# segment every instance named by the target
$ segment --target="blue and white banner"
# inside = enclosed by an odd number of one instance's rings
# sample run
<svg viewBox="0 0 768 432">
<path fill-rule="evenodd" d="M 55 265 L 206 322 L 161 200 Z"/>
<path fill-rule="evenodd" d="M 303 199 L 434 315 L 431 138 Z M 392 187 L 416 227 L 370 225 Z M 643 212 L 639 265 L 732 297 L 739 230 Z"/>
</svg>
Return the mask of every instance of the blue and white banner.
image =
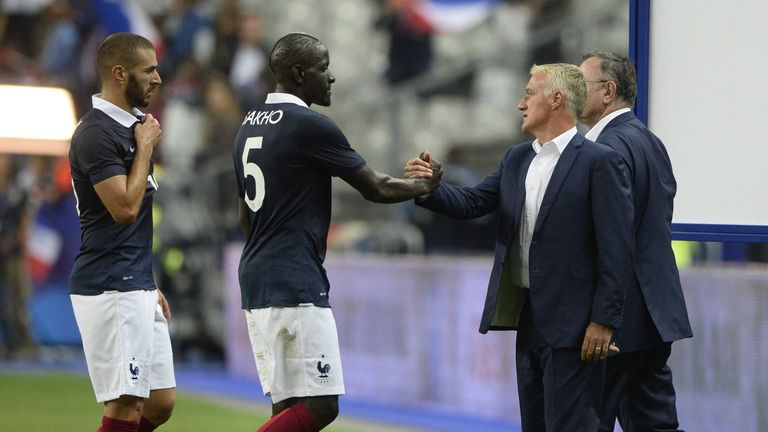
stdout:
<svg viewBox="0 0 768 432">
<path fill-rule="evenodd" d="M 140 5 L 133 0 L 91 0 L 95 19 L 102 28 L 105 34 L 110 34 L 120 32 L 128 32 L 140 35 L 152 41 L 156 46 L 162 41 L 159 32 L 146 11 L 142 9 Z"/>
<path fill-rule="evenodd" d="M 425 27 L 432 31 L 439 32 L 462 32 L 476 26 L 486 20 L 493 12 L 501 0 L 426 0 L 417 3 L 414 7 L 413 13 Z"/>
</svg>

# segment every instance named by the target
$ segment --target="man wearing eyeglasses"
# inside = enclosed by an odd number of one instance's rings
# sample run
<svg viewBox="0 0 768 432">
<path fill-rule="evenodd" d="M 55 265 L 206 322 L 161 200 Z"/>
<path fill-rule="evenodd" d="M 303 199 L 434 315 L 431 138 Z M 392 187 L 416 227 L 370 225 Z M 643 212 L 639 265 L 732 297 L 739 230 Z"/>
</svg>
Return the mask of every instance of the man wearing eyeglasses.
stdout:
<svg viewBox="0 0 768 432">
<path fill-rule="evenodd" d="M 585 137 L 609 146 L 622 155 L 630 174 L 634 206 L 635 244 L 633 262 L 633 275 L 628 286 L 623 325 L 614 334 L 614 341 L 622 351 L 609 354 L 600 431 L 613 431 L 617 415 L 624 431 L 677 431 L 679 426 L 671 371 L 667 363 L 673 341 L 693 337 L 672 248 L 670 228 L 676 184 L 669 157 L 663 143 L 631 112 L 637 93 L 635 69 L 628 58 L 617 54 L 597 51 L 585 54 L 580 67 L 588 83 L 588 99 L 579 121 L 591 128 Z"/>
</svg>

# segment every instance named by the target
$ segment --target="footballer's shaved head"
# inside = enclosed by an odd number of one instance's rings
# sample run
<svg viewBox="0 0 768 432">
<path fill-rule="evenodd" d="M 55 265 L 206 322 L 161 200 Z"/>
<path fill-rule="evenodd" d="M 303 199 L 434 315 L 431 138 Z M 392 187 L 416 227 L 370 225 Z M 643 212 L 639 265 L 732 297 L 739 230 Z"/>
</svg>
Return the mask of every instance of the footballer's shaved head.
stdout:
<svg viewBox="0 0 768 432">
<path fill-rule="evenodd" d="M 139 50 L 144 49 L 149 49 L 154 51 L 154 45 L 147 39 L 141 36 L 130 33 L 115 33 L 106 38 L 98 48 L 96 60 L 98 73 L 102 83 L 110 79 L 112 68 L 117 65 L 121 65 L 127 70 L 131 70 L 140 62 L 141 58 L 139 54 Z"/>
<path fill-rule="evenodd" d="M 269 59 L 269 63 L 270 69 L 277 82 L 282 83 L 291 76 L 291 71 L 294 65 L 305 65 L 315 60 L 318 55 L 318 47 L 323 45 L 318 38 L 307 33 L 297 32 L 293 32 L 281 37 L 275 44 L 271 52 Z"/>
</svg>

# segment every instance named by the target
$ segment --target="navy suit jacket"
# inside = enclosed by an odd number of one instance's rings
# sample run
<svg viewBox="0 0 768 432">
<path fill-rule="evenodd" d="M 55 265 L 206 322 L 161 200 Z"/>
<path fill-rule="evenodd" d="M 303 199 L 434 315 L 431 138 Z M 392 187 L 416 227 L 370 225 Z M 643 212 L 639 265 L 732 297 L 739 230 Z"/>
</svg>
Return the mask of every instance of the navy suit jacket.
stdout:
<svg viewBox="0 0 768 432">
<path fill-rule="evenodd" d="M 679 275 L 671 245 L 671 225 L 673 210 L 673 201 L 676 191 L 676 182 L 669 157 L 664 145 L 633 113 L 627 112 L 611 120 L 598 137 L 597 141 L 614 149 L 622 156 L 629 170 L 632 186 L 635 225 L 634 276 L 627 288 L 627 301 L 624 324 L 615 337 L 623 352 L 648 348 L 659 341 L 659 335 L 665 343 L 693 336 L 681 287 Z"/>
<path fill-rule="evenodd" d="M 529 255 L 530 299 L 534 323 L 547 344 L 556 348 L 575 348 L 581 346 L 586 328 L 590 321 L 616 327 L 620 325 L 625 298 L 625 287 L 631 268 L 632 205 L 628 179 L 620 156 L 609 148 L 592 142 L 577 134 L 568 144 L 557 162 L 544 196 L 534 230 Z M 429 197 L 416 201 L 419 205 L 455 218 L 474 218 L 499 210 L 495 257 L 479 331 L 517 329 L 516 320 L 513 325 L 496 323 L 497 309 L 508 305 L 500 300 L 505 262 L 519 224 L 525 201 L 525 180 L 529 166 L 535 154 L 530 141 L 509 149 L 498 169 L 474 187 L 459 187 L 442 183 Z"/>
</svg>

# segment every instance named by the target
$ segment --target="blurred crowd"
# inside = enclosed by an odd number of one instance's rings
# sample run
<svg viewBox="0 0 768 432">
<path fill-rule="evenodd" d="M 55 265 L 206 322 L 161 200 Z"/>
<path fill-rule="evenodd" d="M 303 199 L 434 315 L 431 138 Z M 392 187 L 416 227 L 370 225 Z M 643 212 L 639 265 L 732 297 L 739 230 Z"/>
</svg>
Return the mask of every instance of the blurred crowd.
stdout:
<svg viewBox="0 0 768 432">
<path fill-rule="evenodd" d="M 125 0 L 0 0 L 0 84 L 65 87 L 72 95 L 78 119 L 91 107 L 91 96 L 100 91 L 95 66 L 96 50 L 106 35 L 118 31 L 132 31 L 146 36 L 156 44 L 163 83 L 148 110 L 159 120 L 163 128 L 162 142 L 155 163 L 161 192 L 156 196 L 154 214 L 157 282 L 173 306 L 172 337 L 180 360 L 220 360 L 224 357 L 221 276 L 223 248 L 231 240 L 240 240 L 230 148 L 245 111 L 264 97 L 274 85 L 266 63 L 273 40 L 266 40 L 260 2 L 244 0 Z M 66 293 L 69 273 L 79 249 L 79 224 L 66 155 L 51 156 L 0 153 L 0 338 L 3 342 L 0 358 L 26 358 L 38 355 L 27 304 L 33 296 L 46 291 Z M 431 34 L 407 13 L 408 1 L 375 1 L 381 13 L 371 27 L 388 34 L 390 64 L 381 81 L 394 85 L 427 72 L 433 59 Z"/>
<path fill-rule="evenodd" d="M 274 87 L 267 60 L 276 30 L 265 29 L 264 2 L 251 0 L 0 0 L 0 84 L 65 87 L 72 95 L 78 119 L 91 107 L 91 96 L 100 90 L 94 59 L 100 42 L 109 34 L 120 31 L 138 32 L 153 41 L 157 49 L 163 83 L 148 109 L 162 124 L 163 138 L 155 163 L 161 191 L 154 200 L 156 281 L 174 307 L 175 316 L 171 331 L 178 357 L 183 360 L 221 360 L 223 333 L 221 276 L 223 249 L 228 242 L 240 240 L 230 149 L 244 113 Z M 32 296 L 46 291 L 66 293 L 69 271 L 79 248 L 79 226 L 66 156 L 0 154 L 0 266 L 0 338 L 5 344 L 1 356 L 12 357 L 36 355 L 26 305 Z M 344 233 L 331 240 L 331 248 L 399 252 L 443 251 L 452 249 L 491 250 L 493 219 L 483 221 L 455 236 L 455 221 L 437 220 L 413 210 L 408 222 L 377 231 L 337 229 L 332 233 Z M 413 12 L 414 0 L 373 0 L 365 6 L 375 11 L 369 24 L 370 32 L 380 32 L 386 42 L 387 66 L 379 78 L 384 85 L 397 86 L 427 73 L 434 63 L 433 29 Z M 457 182 L 478 178 L 457 166 Z M 390 234 L 409 232 L 407 245 Z"/>
<path fill-rule="evenodd" d="M 155 211 L 157 275 L 159 284 L 177 311 L 174 327 L 174 342 L 181 358 L 212 360 L 223 358 L 220 275 L 222 245 L 239 236 L 231 166 L 230 146 L 246 109 L 262 97 L 272 85 L 266 65 L 270 43 L 262 39 L 262 19 L 256 8 L 243 8 L 238 0 L 207 1 L 174 0 L 161 10 L 147 2 L 112 2 L 104 0 L 0 0 L 0 84 L 57 86 L 67 88 L 73 96 L 78 119 L 91 107 L 91 96 L 100 90 L 95 68 L 95 51 L 106 35 L 115 31 L 142 31 L 157 45 L 163 89 L 148 109 L 163 125 L 163 140 L 155 171 L 164 193 L 158 194 Z M 0 332 L 4 345 L 2 357 L 34 356 L 36 351 L 25 306 L 33 293 L 49 290 L 66 291 L 69 272 L 79 248 L 79 223 L 70 181 L 67 157 L 0 154 L 0 293 L 1 298 Z M 133 30 L 137 17 L 146 27 Z"/>
<path fill-rule="evenodd" d="M 0 0 L 0 84 L 60 86 L 71 91 L 78 119 L 91 107 L 91 96 L 99 91 L 94 55 L 104 36 L 117 31 L 134 31 L 147 37 L 156 44 L 163 83 L 148 109 L 162 123 L 163 137 L 155 166 L 160 188 L 155 200 L 155 252 L 158 283 L 175 310 L 171 329 L 177 357 L 183 361 L 223 359 L 222 274 L 223 249 L 228 242 L 240 240 L 230 148 L 245 112 L 274 87 L 266 60 L 277 33 L 264 12 L 267 1 L 247 0 Z M 26 306 L 32 295 L 51 290 L 66 293 L 69 271 L 79 248 L 79 225 L 66 156 L 39 156 L 0 153 L 0 338 L 3 342 L 0 358 L 35 356 L 37 351 Z M 330 247 L 387 252 L 442 252 L 483 253 L 493 250 L 495 220 L 491 217 L 468 224 L 407 208 L 403 217 L 415 232 L 388 223 L 335 225 L 331 230 Z M 365 25 L 382 36 L 387 64 L 379 78 L 385 86 L 396 87 L 429 74 L 437 60 L 434 30 L 412 11 L 414 0 L 372 0 L 366 5 L 376 11 Z M 530 62 L 544 63 L 563 59 L 564 36 L 572 27 L 550 25 L 570 13 L 572 0 L 499 0 L 516 16 L 529 16 L 528 30 L 538 35 L 528 53 Z M 496 160 L 494 151 L 479 152 L 475 145 L 451 148 L 440 156 L 448 168 L 445 181 L 469 185 L 483 177 L 467 167 L 469 159 L 483 153 Z M 441 92 L 466 98 L 465 91 L 477 71 L 473 69 L 448 81 L 450 90 L 436 84 L 420 100 Z M 503 24 L 496 33 L 511 32 L 515 26 Z M 488 106 L 487 94 L 476 106 Z M 361 201 L 355 196 L 354 205 L 360 213 Z M 377 226 L 390 234 L 376 235 Z M 507 135 L 498 150 L 507 148 Z M 596 5 L 613 0 L 591 0 Z M 514 105 L 503 96 L 503 105 Z M 403 245 L 400 236 L 411 242 Z M 496 17 L 512 17 L 499 12 Z"/>
</svg>

